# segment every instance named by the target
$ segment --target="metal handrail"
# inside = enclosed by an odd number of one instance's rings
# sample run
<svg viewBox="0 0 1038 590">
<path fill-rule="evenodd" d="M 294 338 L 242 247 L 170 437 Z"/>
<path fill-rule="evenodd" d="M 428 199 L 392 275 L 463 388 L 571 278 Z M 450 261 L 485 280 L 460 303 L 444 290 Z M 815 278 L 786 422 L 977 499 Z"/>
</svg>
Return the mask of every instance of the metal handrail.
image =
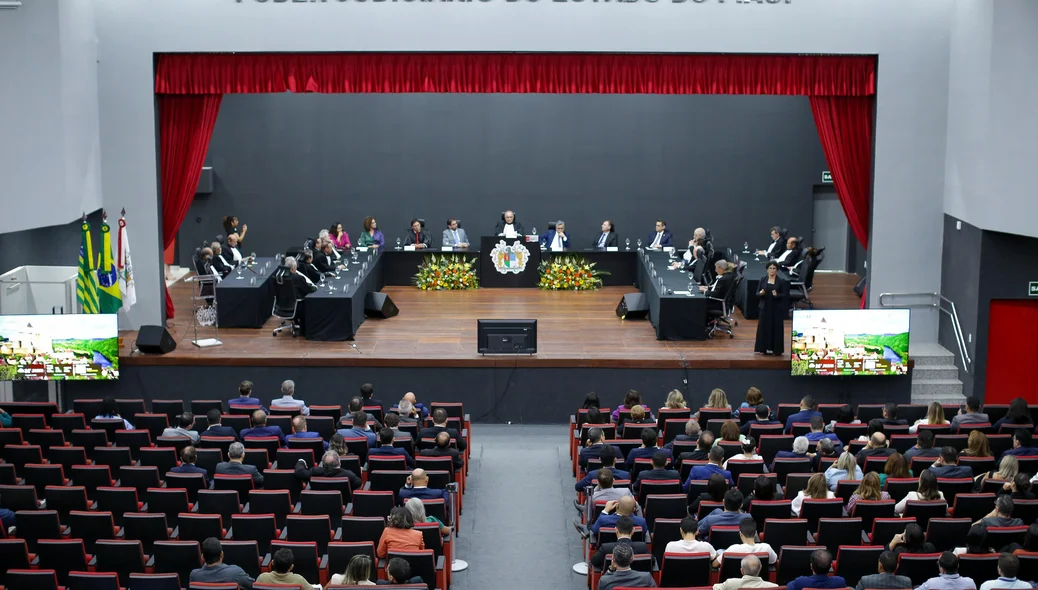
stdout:
<svg viewBox="0 0 1038 590">
<path fill-rule="evenodd" d="M 946 314 L 950 317 L 956 342 L 964 370 L 967 374 L 971 373 L 971 361 L 963 334 L 956 307 L 953 301 L 937 292 L 919 292 L 915 293 L 882 293 L 879 297 L 879 305 L 885 307 L 935 307 L 941 312 Z M 920 298 L 926 297 L 931 300 L 926 303 L 915 303 L 895 305 L 886 302 L 884 298 L 894 298 L 896 297 Z M 947 302 L 948 308 L 941 304 Z"/>
</svg>

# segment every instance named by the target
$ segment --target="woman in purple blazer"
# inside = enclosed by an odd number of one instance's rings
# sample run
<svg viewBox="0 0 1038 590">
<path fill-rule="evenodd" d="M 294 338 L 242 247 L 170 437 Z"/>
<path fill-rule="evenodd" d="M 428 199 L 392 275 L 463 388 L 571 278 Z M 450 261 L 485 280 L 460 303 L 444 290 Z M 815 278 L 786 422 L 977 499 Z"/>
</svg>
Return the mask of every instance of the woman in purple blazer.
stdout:
<svg viewBox="0 0 1038 590">
<path fill-rule="evenodd" d="M 368 217 L 364 218 L 363 229 L 358 241 L 358 247 L 364 247 L 379 248 L 384 247 L 384 237 L 382 232 L 377 229 L 377 223 L 374 217 Z"/>
</svg>

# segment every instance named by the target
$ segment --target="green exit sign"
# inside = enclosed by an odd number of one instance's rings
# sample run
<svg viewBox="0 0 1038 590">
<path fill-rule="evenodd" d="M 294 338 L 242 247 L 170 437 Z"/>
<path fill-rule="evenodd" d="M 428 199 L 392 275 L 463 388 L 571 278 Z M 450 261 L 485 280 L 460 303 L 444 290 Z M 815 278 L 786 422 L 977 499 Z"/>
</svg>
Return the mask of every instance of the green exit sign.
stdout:
<svg viewBox="0 0 1038 590">
<path fill-rule="evenodd" d="M 1029 286 L 1028 291 L 1029 296 L 1034 296 L 1038 297 L 1038 281 L 1029 282 Z"/>
<path fill-rule="evenodd" d="M 822 172 L 822 184 L 833 184 L 832 172 L 827 170 Z"/>
</svg>

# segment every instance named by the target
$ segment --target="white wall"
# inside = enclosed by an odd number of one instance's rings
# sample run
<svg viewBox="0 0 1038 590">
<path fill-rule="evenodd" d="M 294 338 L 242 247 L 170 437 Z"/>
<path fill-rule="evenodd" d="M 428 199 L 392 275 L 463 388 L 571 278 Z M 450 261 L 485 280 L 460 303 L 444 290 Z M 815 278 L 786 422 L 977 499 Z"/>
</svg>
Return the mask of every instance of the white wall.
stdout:
<svg viewBox="0 0 1038 590">
<path fill-rule="evenodd" d="M 959 0 L 954 14 L 952 29 L 947 143 L 945 212 L 983 229 L 1038 237 L 1038 226 L 1033 222 L 1038 214 L 1038 196 L 1033 183 L 1035 140 L 1038 135 L 1038 114 L 1033 107 L 1038 101 L 1038 79 L 1034 74 L 1034 61 L 1038 55 L 1038 2 L 1023 0 Z"/>
<path fill-rule="evenodd" d="M 156 323 L 160 317 L 161 246 L 146 233 L 158 230 L 155 113 L 152 91 L 153 52 L 302 51 L 512 51 L 824 53 L 879 54 L 879 61 L 870 299 L 886 291 L 937 291 L 940 285 L 940 265 L 933 262 L 940 250 L 944 176 L 949 33 L 952 4 L 949 0 L 793 0 L 785 4 L 739 4 L 719 1 L 606 4 L 490 0 L 470 3 L 367 2 L 261 3 L 251 0 L 95 0 L 100 46 L 99 87 L 105 204 L 127 204 L 128 218 L 143 242 L 133 244 L 138 277 L 138 305 L 129 316 L 136 323 Z M 913 314 L 914 339 L 936 340 L 937 326 L 935 315 Z"/>
<path fill-rule="evenodd" d="M 25 3 L 18 9 L 0 11 L 0 134 L 0 194 L 5 212 L 0 217 L 0 233 L 68 223 L 81 215 L 101 207 L 99 134 L 96 85 L 96 47 L 93 3 L 87 2 L 66 2 L 59 4 L 57 0 L 38 0 Z"/>
</svg>

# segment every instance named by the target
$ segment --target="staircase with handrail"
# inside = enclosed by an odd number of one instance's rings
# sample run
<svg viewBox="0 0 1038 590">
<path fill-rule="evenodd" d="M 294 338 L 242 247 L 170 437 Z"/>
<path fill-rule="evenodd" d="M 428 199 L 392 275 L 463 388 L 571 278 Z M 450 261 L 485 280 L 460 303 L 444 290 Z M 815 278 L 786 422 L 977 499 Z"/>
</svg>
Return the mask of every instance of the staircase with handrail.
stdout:
<svg viewBox="0 0 1038 590">
<path fill-rule="evenodd" d="M 964 401 L 963 384 L 958 378 L 959 368 L 956 364 L 956 354 L 935 343 L 911 342 L 909 356 L 913 361 L 911 396 L 913 403 L 930 403 L 934 401 L 960 404 Z M 971 375 L 973 368 L 955 305 L 953 301 L 936 292 L 920 292 L 918 293 L 882 293 L 879 297 L 879 306 L 890 308 L 916 308 L 937 309 L 941 313 L 949 316 L 956 342 L 959 361 L 965 372 Z"/>
</svg>

